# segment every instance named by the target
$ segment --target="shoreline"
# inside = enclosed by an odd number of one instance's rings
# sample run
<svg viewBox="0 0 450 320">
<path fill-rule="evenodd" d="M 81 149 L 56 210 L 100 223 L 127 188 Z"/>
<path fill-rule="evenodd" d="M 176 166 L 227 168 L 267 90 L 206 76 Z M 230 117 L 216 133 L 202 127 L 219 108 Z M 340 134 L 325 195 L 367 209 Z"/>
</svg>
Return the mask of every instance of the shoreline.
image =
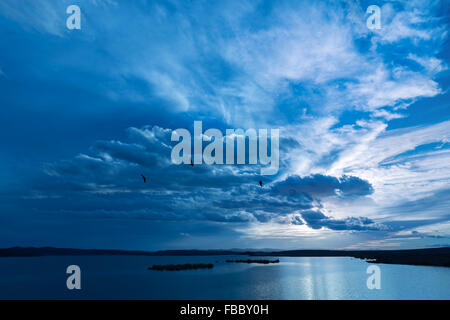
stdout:
<svg viewBox="0 0 450 320">
<path fill-rule="evenodd" d="M 351 257 L 361 259 L 369 263 L 395 264 L 425 266 L 450 267 L 450 247 L 423 249 L 393 250 L 354 250 L 350 251 L 342 250 L 298 250 L 276 251 L 245 251 L 223 250 L 176 250 L 154 251 L 122 250 L 92 249 L 57 248 L 49 247 L 14 247 L 8 248 L 0 249 L 0 258 L 5 257 L 31 257 L 54 256 L 111 256 L 113 255 L 124 256 L 222 256 L 229 255 L 254 257 Z"/>
</svg>

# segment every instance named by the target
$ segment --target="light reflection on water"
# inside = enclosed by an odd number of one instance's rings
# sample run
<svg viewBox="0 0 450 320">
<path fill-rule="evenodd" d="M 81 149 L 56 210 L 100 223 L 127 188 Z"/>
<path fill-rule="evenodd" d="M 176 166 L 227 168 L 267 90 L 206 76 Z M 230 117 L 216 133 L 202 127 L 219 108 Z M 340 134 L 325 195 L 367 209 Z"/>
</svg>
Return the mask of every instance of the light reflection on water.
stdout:
<svg viewBox="0 0 450 320">
<path fill-rule="evenodd" d="M 239 259 L 243 257 L 224 256 L 204 257 L 150 257 L 128 256 L 83 256 L 75 257 L 2 258 L 0 258 L 0 298 L 63 299 L 81 298 L 94 299 L 268 299 L 450 299 L 450 268 L 395 265 L 380 265 L 382 290 L 369 290 L 366 286 L 368 263 L 359 259 L 338 257 L 282 257 L 279 264 L 262 265 L 225 263 L 226 259 Z M 168 264 L 170 263 L 214 263 L 215 267 L 210 270 L 196 270 L 173 272 L 148 271 L 147 267 L 156 264 Z M 72 264 L 80 265 L 82 272 L 82 291 L 70 291 L 66 289 L 66 267 Z"/>
</svg>

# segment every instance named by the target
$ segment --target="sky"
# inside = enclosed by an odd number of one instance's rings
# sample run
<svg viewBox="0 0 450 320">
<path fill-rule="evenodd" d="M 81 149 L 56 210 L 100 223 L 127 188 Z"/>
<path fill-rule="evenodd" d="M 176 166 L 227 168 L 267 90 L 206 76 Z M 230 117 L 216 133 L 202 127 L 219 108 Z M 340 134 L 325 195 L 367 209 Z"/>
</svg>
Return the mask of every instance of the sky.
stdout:
<svg viewBox="0 0 450 320">
<path fill-rule="evenodd" d="M 155 250 L 162 249 L 226 249 L 237 248 L 308 249 L 400 249 L 450 246 L 450 82 L 449 1 L 408 0 L 404 1 L 262 1 L 229 0 L 225 1 L 1 0 L 0 13 L 0 246 L 42 246 Z M 178 165 L 171 162 L 172 134 L 178 128 L 193 131 L 194 121 L 202 121 L 203 129 L 279 129 L 279 169 L 276 175 L 261 175 L 261 164 L 214 164 Z M 68 29 L 66 7 L 77 4 L 81 11 L 81 29 Z M 380 6 L 381 29 L 368 28 L 366 8 L 372 5 Z"/>
</svg>

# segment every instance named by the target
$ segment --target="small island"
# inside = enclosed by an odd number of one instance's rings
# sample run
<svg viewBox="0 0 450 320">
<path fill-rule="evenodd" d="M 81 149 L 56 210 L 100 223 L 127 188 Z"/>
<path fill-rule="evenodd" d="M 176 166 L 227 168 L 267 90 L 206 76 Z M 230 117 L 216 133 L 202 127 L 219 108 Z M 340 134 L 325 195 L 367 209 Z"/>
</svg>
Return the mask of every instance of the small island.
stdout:
<svg viewBox="0 0 450 320">
<path fill-rule="evenodd" d="M 254 260 L 250 259 L 245 259 L 247 260 L 226 260 L 227 263 L 253 263 L 266 264 L 275 263 L 279 263 L 280 261 L 279 259 L 273 260 L 258 259 Z"/>
<path fill-rule="evenodd" d="M 148 268 L 148 270 L 167 271 L 178 271 L 184 270 L 205 269 L 210 269 L 214 267 L 214 265 L 212 264 L 171 264 L 169 265 L 152 265 L 154 266 Z"/>
</svg>

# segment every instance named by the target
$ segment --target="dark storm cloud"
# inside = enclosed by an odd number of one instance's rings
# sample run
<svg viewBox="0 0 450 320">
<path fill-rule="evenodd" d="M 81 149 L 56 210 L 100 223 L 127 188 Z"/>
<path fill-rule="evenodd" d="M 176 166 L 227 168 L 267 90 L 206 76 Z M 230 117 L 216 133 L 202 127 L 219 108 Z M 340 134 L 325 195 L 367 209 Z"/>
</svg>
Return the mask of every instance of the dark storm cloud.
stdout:
<svg viewBox="0 0 450 320">
<path fill-rule="evenodd" d="M 301 212 L 301 215 L 306 224 L 313 229 L 317 229 L 326 228 L 333 230 L 354 230 L 358 231 L 369 230 L 386 230 L 386 226 L 376 223 L 371 219 L 364 217 L 350 217 L 343 219 L 334 219 L 325 215 L 319 211 L 310 210 Z"/>
<path fill-rule="evenodd" d="M 357 177 L 351 176 L 344 176 L 340 178 L 318 174 L 306 177 L 290 176 L 285 180 L 276 184 L 272 189 L 272 194 L 294 196 L 302 194 L 307 194 L 316 197 L 323 197 L 337 195 L 337 194 L 345 196 L 363 196 L 373 194 L 373 188 L 368 182 Z"/>
<path fill-rule="evenodd" d="M 369 183 L 356 177 L 346 176 L 339 178 L 321 175 L 306 177 L 290 176 L 285 180 L 274 182 L 277 176 L 259 176 L 259 166 L 197 165 L 193 167 L 189 165 L 174 165 L 169 158 L 173 144 L 170 140 L 172 130 L 146 126 L 142 128 L 129 128 L 127 141 L 112 140 L 95 142 L 90 149 L 89 154 L 81 154 L 71 159 L 45 165 L 45 171 L 50 177 L 35 190 L 40 195 L 52 195 L 44 201 L 40 198 L 30 198 L 26 200 L 29 206 L 51 213 L 95 218 L 159 220 L 181 221 L 185 220 L 208 221 L 225 223 L 272 222 L 300 225 L 305 224 L 314 229 L 326 228 L 334 230 L 376 230 L 381 228 L 370 220 L 362 217 L 339 220 L 327 217 L 320 210 L 320 198 L 335 195 L 348 197 L 369 195 L 373 190 Z M 142 183 L 141 173 L 146 176 L 148 182 Z M 260 179 L 264 179 L 264 188 L 260 187 L 258 183 Z"/>
</svg>

